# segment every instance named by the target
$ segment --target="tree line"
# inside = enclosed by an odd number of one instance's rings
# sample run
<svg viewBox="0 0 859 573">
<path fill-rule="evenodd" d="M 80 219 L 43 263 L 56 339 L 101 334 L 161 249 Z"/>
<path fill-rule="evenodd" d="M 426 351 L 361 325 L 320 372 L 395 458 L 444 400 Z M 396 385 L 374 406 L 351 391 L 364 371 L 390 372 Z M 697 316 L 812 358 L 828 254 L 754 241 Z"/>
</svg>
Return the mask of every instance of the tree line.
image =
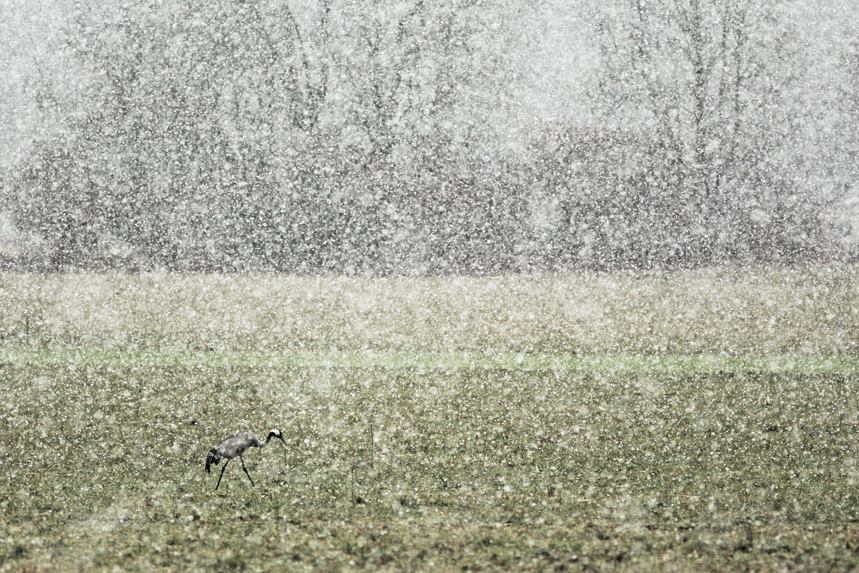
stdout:
<svg viewBox="0 0 859 573">
<path fill-rule="evenodd" d="M 593 51 L 594 64 L 582 82 L 585 113 L 549 119 L 516 117 L 516 104 L 529 67 L 511 65 L 540 31 L 540 4 L 463 1 L 390 3 L 379 0 L 323 0 L 297 11 L 284 2 L 249 0 L 103 2 L 82 0 L 68 10 L 65 40 L 68 57 L 80 71 L 83 93 L 69 105 L 44 77 L 38 102 L 63 118 L 4 179 L 2 193 L 27 247 L 1 261 L 8 267 L 43 270 L 96 269 L 401 274 L 487 273 L 624 268 L 669 268 L 751 262 L 795 263 L 850 256 L 851 227 L 838 211 L 857 179 L 856 45 L 835 45 L 831 51 L 848 84 L 834 90 L 799 22 L 780 0 L 617 0 L 607 3 L 570 2 Z M 523 124 L 516 132 L 500 128 L 499 113 Z"/>
</svg>

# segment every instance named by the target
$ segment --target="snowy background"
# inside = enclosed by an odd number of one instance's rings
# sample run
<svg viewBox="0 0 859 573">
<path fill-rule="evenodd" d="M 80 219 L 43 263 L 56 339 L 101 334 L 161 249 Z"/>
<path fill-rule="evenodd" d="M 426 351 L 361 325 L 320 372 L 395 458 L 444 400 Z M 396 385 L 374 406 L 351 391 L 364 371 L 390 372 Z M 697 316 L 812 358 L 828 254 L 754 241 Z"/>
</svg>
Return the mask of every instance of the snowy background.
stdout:
<svg viewBox="0 0 859 573">
<path fill-rule="evenodd" d="M 859 221 L 859 90 L 859 4 L 851 1 L 634 0 L 383 2 L 372 0 L 324 0 L 308 3 L 261 0 L 1 1 L 0 40 L 0 266 L 36 270 L 102 269 L 324 272 L 367 274 L 491 273 L 575 269 L 662 268 L 757 262 L 787 263 L 856 258 Z"/>
</svg>

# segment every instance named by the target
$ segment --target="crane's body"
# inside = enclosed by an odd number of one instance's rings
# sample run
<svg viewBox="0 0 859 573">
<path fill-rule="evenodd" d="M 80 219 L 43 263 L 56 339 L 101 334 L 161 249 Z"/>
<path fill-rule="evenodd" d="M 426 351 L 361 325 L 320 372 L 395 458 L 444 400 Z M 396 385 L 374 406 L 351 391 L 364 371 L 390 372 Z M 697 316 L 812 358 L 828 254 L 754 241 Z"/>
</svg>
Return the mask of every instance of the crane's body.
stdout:
<svg viewBox="0 0 859 573">
<path fill-rule="evenodd" d="M 237 433 L 226 438 L 208 452 L 205 468 L 208 474 L 212 464 L 216 465 L 220 463 L 221 459 L 227 459 L 221 471 L 216 487 L 216 491 L 218 489 L 221 479 L 228 464 L 231 459 L 238 457 L 241 462 L 243 470 L 251 482 L 252 486 L 255 485 L 244 464 L 242 456 L 248 448 L 253 447 L 262 448 L 268 445 L 272 438 L 278 438 L 286 445 L 281 430 L 274 429 L 269 432 L 265 442 L 259 440 L 253 432 L 246 431 Z"/>
</svg>

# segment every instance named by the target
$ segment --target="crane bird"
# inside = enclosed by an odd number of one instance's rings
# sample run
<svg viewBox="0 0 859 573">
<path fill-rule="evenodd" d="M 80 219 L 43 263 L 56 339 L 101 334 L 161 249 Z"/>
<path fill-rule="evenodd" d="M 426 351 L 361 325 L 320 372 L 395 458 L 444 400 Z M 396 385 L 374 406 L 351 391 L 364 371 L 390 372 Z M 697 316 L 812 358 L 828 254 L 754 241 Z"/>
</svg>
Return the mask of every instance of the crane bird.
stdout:
<svg viewBox="0 0 859 573">
<path fill-rule="evenodd" d="M 253 447 L 262 448 L 268 445 L 272 438 L 279 438 L 286 446 L 282 431 L 278 429 L 271 429 L 264 443 L 258 439 L 254 433 L 249 431 L 237 433 L 226 438 L 210 450 L 206 458 L 205 470 L 210 474 L 210 466 L 213 464 L 218 465 L 222 458 L 227 460 L 222 469 L 215 489 L 217 490 L 229 461 L 236 457 L 241 460 L 242 468 L 254 487 L 255 485 L 245 466 L 242 455 L 248 448 Z"/>
</svg>

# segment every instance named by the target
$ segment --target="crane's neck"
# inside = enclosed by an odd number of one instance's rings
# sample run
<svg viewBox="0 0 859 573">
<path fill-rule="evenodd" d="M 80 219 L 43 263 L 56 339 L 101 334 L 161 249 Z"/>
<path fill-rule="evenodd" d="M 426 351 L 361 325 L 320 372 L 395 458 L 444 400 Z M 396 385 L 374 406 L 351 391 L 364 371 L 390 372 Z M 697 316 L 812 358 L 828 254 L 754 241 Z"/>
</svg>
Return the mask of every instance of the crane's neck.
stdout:
<svg viewBox="0 0 859 573">
<path fill-rule="evenodd" d="M 272 438 L 272 434 L 269 434 L 266 439 L 264 443 L 258 439 L 256 439 L 256 446 L 259 448 L 263 448 L 269 444 Z"/>
</svg>

